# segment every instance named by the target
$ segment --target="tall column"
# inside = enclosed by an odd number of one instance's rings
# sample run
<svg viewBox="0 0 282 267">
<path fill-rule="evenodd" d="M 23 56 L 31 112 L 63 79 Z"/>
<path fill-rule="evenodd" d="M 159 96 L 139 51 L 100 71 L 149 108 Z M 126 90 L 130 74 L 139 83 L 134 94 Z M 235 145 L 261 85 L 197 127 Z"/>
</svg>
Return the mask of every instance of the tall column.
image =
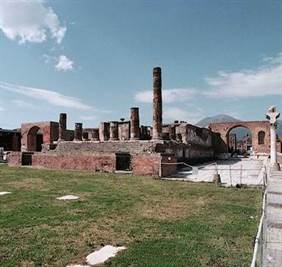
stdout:
<svg viewBox="0 0 282 267">
<path fill-rule="evenodd" d="M 67 120 L 67 114 L 65 113 L 60 113 L 59 120 L 59 139 L 58 139 L 59 141 L 64 140 L 66 140 L 66 136 Z"/>
<path fill-rule="evenodd" d="M 82 131 L 83 133 L 82 127 L 82 123 L 75 123 L 74 139 L 74 141 L 82 141 Z"/>
<path fill-rule="evenodd" d="M 139 140 L 140 138 L 140 129 L 139 122 L 140 124 L 139 115 L 139 108 L 137 107 L 132 107 L 131 110 L 130 128 L 130 140 Z"/>
<path fill-rule="evenodd" d="M 162 138 L 162 87 L 161 68 L 157 67 L 153 69 L 153 136 L 153 140 L 161 140 Z"/>
<path fill-rule="evenodd" d="M 270 165 L 273 170 L 280 170 L 279 164 L 278 164 L 277 160 L 277 156 L 276 137 L 277 119 L 278 119 L 280 115 L 279 111 L 278 113 L 275 106 L 273 106 L 269 108 L 266 114 L 266 118 L 269 120 L 270 124 Z"/>
<path fill-rule="evenodd" d="M 118 123 L 117 121 L 113 121 L 111 122 L 110 123 L 110 141 L 117 141 L 118 139 Z"/>
</svg>

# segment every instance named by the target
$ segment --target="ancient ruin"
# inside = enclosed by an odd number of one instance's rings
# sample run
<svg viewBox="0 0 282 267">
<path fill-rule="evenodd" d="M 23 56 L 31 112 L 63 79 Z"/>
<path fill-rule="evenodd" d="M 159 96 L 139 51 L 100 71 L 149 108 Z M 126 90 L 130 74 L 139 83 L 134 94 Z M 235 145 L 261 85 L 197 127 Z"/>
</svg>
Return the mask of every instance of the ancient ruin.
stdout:
<svg viewBox="0 0 282 267">
<path fill-rule="evenodd" d="M 163 124 L 162 115 L 163 111 L 162 104 L 162 83 L 161 68 L 157 67 L 153 69 L 153 101 L 152 126 L 140 125 L 140 112 L 138 107 L 130 107 L 129 120 L 111 121 L 101 122 L 98 128 L 83 128 L 82 123 L 76 123 L 73 131 L 67 128 L 67 114 L 61 112 L 58 122 L 49 121 L 45 122 L 23 123 L 20 129 L 14 130 L 6 130 L 0 129 L 0 146 L 9 151 L 8 158 L 8 164 L 12 166 L 29 165 L 35 167 L 41 167 L 53 169 L 90 170 L 107 172 L 122 171 L 129 171 L 137 175 L 167 176 L 175 172 L 177 168 L 177 162 L 185 162 L 189 163 L 210 160 L 223 155 L 228 156 L 231 149 L 237 146 L 236 138 L 229 134 L 232 129 L 239 126 L 249 128 L 252 134 L 252 153 L 257 156 L 270 154 L 270 144 L 274 145 L 277 141 L 270 138 L 272 124 L 267 121 L 246 121 L 209 124 L 209 128 L 201 128 L 179 120 L 168 124 Z"/>
</svg>

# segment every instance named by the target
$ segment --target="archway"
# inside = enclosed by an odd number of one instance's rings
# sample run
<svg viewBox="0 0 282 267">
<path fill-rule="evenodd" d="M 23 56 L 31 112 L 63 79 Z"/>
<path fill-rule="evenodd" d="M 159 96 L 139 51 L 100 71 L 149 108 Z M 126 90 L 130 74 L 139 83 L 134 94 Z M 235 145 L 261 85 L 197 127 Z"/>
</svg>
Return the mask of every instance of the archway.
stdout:
<svg viewBox="0 0 282 267">
<path fill-rule="evenodd" d="M 227 135 L 227 140 L 228 152 L 233 154 L 236 155 L 248 155 L 252 154 L 253 149 L 252 146 L 252 138 L 253 140 L 252 132 L 249 128 L 243 125 L 237 125 L 233 127 L 228 130 Z"/>
<path fill-rule="evenodd" d="M 263 154 L 270 154 L 270 126 L 269 121 L 237 121 L 235 122 L 211 123 L 209 126 L 210 130 L 216 133 L 220 134 L 219 140 L 215 142 L 215 147 L 216 153 L 225 153 L 229 151 L 228 144 L 228 134 L 233 128 L 238 127 L 243 127 L 247 128 L 251 131 L 252 139 L 252 154 L 256 155 Z"/>
<path fill-rule="evenodd" d="M 33 126 L 29 131 L 27 135 L 27 150 L 30 151 L 36 151 L 40 152 L 42 150 L 43 138 L 43 133 L 41 129 L 37 126 Z"/>
</svg>

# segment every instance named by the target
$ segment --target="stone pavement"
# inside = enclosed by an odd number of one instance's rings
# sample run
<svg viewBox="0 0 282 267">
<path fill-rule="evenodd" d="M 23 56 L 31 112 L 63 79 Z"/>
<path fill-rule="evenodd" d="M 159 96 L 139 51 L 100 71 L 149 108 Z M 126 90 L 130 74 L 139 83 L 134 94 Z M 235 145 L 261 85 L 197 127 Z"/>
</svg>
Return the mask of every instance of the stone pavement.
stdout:
<svg viewBox="0 0 282 267">
<path fill-rule="evenodd" d="M 241 159 L 222 160 L 215 163 L 202 165 L 197 167 L 196 172 L 187 167 L 182 169 L 176 174 L 171 177 L 163 178 L 169 180 L 187 181 L 198 182 L 213 182 L 214 176 L 216 169 L 220 175 L 222 184 L 225 186 L 234 186 L 237 184 L 242 184 L 250 186 L 262 186 L 264 177 L 264 161 L 262 160 L 250 158 L 243 158 Z"/>
<path fill-rule="evenodd" d="M 282 267 L 282 171 L 270 171 L 268 178 L 266 190 L 266 199 L 265 218 L 263 228 L 263 242 L 264 246 L 263 253 L 263 266 L 268 267 Z"/>
</svg>

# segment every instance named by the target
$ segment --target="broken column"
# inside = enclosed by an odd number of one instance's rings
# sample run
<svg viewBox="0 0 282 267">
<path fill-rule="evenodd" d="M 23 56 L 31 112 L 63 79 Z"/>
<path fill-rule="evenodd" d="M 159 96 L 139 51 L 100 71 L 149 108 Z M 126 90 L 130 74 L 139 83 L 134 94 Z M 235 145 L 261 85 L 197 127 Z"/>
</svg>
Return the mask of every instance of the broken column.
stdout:
<svg viewBox="0 0 282 267">
<path fill-rule="evenodd" d="M 139 117 L 139 108 L 137 107 L 132 107 L 131 110 L 130 127 L 130 140 L 139 140 L 140 138 L 140 129 L 139 122 L 140 124 Z"/>
<path fill-rule="evenodd" d="M 110 123 L 108 122 L 101 122 L 99 130 L 99 137 L 101 142 L 108 141 L 110 136 Z"/>
<path fill-rule="evenodd" d="M 65 113 L 60 113 L 59 120 L 59 139 L 58 139 L 59 141 L 64 140 L 66 140 L 66 136 L 67 120 L 67 114 Z"/>
<path fill-rule="evenodd" d="M 117 121 L 113 121 L 111 122 L 110 123 L 110 141 L 117 141 L 118 139 L 118 123 Z"/>
<path fill-rule="evenodd" d="M 91 135 L 91 141 L 99 141 L 99 128 L 94 128 L 91 133 L 92 137 Z"/>
<path fill-rule="evenodd" d="M 153 140 L 161 140 L 162 138 L 162 87 L 161 68 L 157 67 L 153 69 L 153 137 L 152 135 Z"/>
<path fill-rule="evenodd" d="M 82 134 L 83 130 L 82 127 L 82 123 L 75 123 L 74 139 L 74 141 L 82 141 Z"/>
<path fill-rule="evenodd" d="M 277 119 L 279 118 L 280 114 L 276 109 L 276 107 L 275 106 L 271 106 L 268 110 L 266 114 L 266 118 L 269 120 L 270 124 L 270 140 L 271 144 L 270 149 L 270 167 L 274 170 L 280 170 L 279 164 L 278 164 L 277 160 L 277 156 L 276 137 Z"/>
</svg>

